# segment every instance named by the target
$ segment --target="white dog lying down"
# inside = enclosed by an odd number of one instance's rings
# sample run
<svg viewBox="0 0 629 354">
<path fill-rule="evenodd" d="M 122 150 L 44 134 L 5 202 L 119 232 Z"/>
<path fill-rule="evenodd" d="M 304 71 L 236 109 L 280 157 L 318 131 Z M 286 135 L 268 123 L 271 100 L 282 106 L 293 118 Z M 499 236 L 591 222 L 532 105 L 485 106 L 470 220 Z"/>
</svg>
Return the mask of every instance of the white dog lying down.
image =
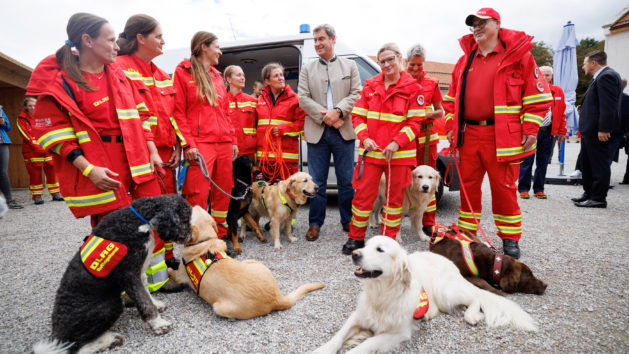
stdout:
<svg viewBox="0 0 629 354">
<path fill-rule="evenodd" d="M 428 252 L 417 252 L 410 255 L 393 239 L 383 236 L 376 236 L 367 241 L 365 248 L 355 250 L 352 254 L 353 261 L 356 266 L 355 275 L 365 279 L 363 290 L 359 297 L 357 307 L 343 326 L 329 342 L 317 349 L 314 353 L 336 353 L 349 338 L 369 337 L 349 352 L 354 353 L 364 353 L 383 352 L 391 350 L 402 342 L 410 339 L 415 322 L 414 316 L 420 317 L 420 296 L 423 288 L 428 299 L 428 307 L 422 319 L 429 320 L 437 316 L 440 312 L 449 313 L 459 305 L 467 306 L 464 316 L 466 322 L 475 325 L 484 318 L 489 327 L 508 325 L 525 331 L 537 331 L 535 321 L 515 303 L 507 299 L 476 287 L 463 278 L 454 263 L 440 255 Z"/>
</svg>

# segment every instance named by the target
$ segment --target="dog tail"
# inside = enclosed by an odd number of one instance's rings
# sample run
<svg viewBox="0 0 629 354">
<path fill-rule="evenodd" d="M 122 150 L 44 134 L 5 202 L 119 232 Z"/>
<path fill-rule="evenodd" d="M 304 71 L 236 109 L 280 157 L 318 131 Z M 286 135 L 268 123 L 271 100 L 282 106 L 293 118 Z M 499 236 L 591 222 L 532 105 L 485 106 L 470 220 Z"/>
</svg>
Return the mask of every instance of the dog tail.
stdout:
<svg viewBox="0 0 629 354">
<path fill-rule="evenodd" d="M 516 303 L 504 297 L 496 295 L 490 292 L 484 290 L 478 289 L 478 293 L 477 297 L 480 301 L 480 306 L 484 314 L 486 323 L 490 327 L 494 327 L 510 325 L 516 329 L 533 332 L 537 331 L 537 326 L 535 320 Z"/>
<path fill-rule="evenodd" d="M 33 350 L 35 354 L 63 354 L 68 353 L 72 343 L 63 342 L 56 339 L 52 339 L 45 341 L 39 341 L 34 345 Z"/>
<path fill-rule="evenodd" d="M 282 310 L 287 309 L 291 307 L 307 293 L 316 290 L 324 288 L 325 284 L 317 282 L 318 283 L 309 283 L 301 285 L 287 296 L 281 295 L 276 301 L 276 305 L 274 310 Z"/>
</svg>

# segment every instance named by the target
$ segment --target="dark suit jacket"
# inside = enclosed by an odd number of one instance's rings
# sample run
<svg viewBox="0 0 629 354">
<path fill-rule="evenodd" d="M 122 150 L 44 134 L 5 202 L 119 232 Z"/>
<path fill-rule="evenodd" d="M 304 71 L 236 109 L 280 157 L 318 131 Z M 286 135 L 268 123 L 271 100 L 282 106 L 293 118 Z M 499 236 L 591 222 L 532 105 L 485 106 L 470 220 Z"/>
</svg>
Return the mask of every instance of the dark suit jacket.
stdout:
<svg viewBox="0 0 629 354">
<path fill-rule="evenodd" d="M 580 110 L 579 127 L 581 134 L 589 136 L 597 136 L 599 132 L 609 132 L 613 134 L 617 134 L 621 133 L 620 110 L 622 91 L 622 84 L 621 79 L 618 73 L 609 67 L 605 67 L 599 74 L 596 79 L 591 82 L 586 93 Z"/>
<path fill-rule="evenodd" d="M 629 132 L 629 95 L 623 93 L 622 95 L 621 112 L 621 122 L 623 134 Z"/>
</svg>

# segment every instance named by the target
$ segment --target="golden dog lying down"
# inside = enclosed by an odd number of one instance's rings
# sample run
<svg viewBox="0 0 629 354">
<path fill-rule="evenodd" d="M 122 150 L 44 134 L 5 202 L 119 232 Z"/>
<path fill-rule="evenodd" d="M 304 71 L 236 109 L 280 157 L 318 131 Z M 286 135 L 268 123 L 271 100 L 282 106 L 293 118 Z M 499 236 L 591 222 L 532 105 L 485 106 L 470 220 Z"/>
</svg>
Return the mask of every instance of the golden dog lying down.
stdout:
<svg viewBox="0 0 629 354">
<path fill-rule="evenodd" d="M 274 310 L 283 310 L 291 307 L 308 292 L 326 287 L 324 283 L 309 283 L 302 285 L 287 296 L 282 295 L 275 279 L 269 269 L 260 262 L 253 260 L 238 261 L 225 255 L 226 245 L 224 241 L 217 238 L 217 226 L 213 218 L 201 207 L 195 205 L 193 209 L 191 223 L 192 237 L 182 251 L 183 264 L 176 271 L 169 269 L 169 274 L 176 283 L 186 283 L 190 286 L 206 301 L 210 304 L 217 315 L 229 318 L 248 319 L 267 314 Z M 204 258 L 208 253 L 216 256 L 207 258 L 207 262 Z"/>
<path fill-rule="evenodd" d="M 305 204 L 308 198 L 313 198 L 319 187 L 313 181 L 311 176 L 304 172 L 297 172 L 287 179 L 271 185 L 260 185 L 256 183 L 252 184 L 253 198 L 248 211 L 257 223 L 262 215 L 270 218 L 270 233 L 276 249 L 281 249 L 280 236 L 280 231 L 284 231 L 290 242 L 294 242 L 291 229 L 291 222 L 297 212 L 297 208 L 301 205 Z"/>
</svg>

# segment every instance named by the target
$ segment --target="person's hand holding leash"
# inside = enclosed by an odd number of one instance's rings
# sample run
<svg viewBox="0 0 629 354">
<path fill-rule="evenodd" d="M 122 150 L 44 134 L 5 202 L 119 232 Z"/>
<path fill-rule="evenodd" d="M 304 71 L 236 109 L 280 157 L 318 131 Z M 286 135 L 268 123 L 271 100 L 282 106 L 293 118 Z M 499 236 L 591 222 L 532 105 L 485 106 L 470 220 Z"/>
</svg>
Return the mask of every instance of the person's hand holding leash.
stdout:
<svg viewBox="0 0 629 354">
<path fill-rule="evenodd" d="M 185 159 L 189 161 L 196 161 L 197 159 L 198 149 L 196 148 L 189 148 L 184 154 Z"/>
<path fill-rule="evenodd" d="M 379 147 L 375 142 L 375 141 L 369 138 L 368 138 L 364 140 L 363 145 L 366 151 L 374 151 L 379 149 Z"/>
<path fill-rule="evenodd" d="M 400 147 L 400 146 L 396 141 L 392 141 L 392 142 L 388 144 L 386 148 L 383 151 L 383 153 L 387 162 L 391 160 L 394 154 Z"/>
</svg>

